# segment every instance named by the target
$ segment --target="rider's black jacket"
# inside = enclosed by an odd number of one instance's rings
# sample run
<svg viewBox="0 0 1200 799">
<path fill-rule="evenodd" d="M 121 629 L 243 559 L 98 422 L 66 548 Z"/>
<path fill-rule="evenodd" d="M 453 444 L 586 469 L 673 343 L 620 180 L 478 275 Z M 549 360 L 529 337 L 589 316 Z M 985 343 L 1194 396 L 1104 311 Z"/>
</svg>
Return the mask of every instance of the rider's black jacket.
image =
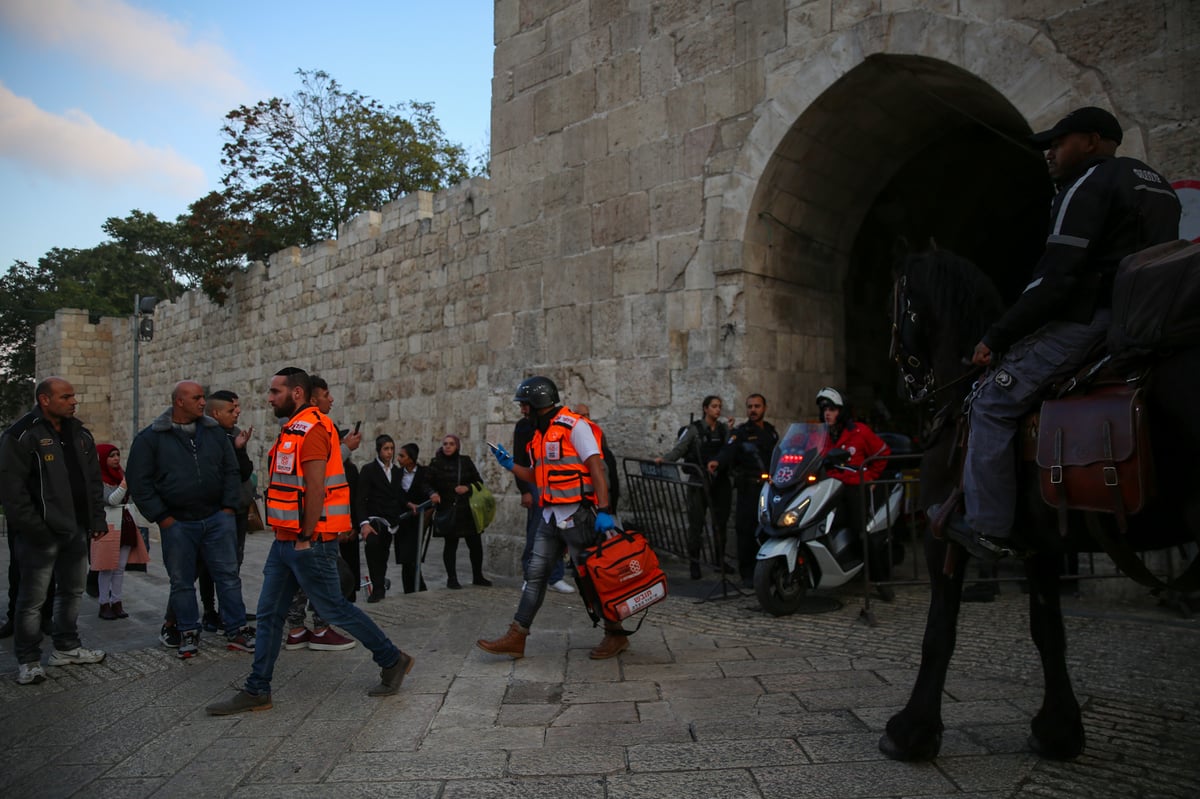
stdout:
<svg viewBox="0 0 1200 799">
<path fill-rule="evenodd" d="M 1146 247 L 1177 239 L 1182 205 L 1167 179 L 1141 161 L 1125 157 L 1101 157 L 1084 163 L 1079 173 L 1062 181 L 1050 207 L 1050 224 L 1046 247 L 1021 298 L 987 332 L 982 340 L 992 351 L 1003 352 L 1018 340 L 1052 321 L 1089 322 L 1098 308 L 1111 307 L 1113 276 L 1121 259 Z"/>
</svg>

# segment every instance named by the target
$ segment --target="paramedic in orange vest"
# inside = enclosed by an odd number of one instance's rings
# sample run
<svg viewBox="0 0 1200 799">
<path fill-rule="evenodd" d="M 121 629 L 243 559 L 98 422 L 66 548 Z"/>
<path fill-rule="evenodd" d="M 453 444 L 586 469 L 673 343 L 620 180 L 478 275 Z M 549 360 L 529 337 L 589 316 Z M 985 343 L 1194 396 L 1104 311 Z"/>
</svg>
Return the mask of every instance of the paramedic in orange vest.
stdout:
<svg viewBox="0 0 1200 799">
<path fill-rule="evenodd" d="M 266 494 L 267 522 L 276 535 L 263 570 L 263 583 L 258 605 L 256 654 L 251 673 L 244 686 L 233 698 L 207 706 L 209 715 L 224 715 L 271 708 L 271 679 L 280 648 L 287 611 L 298 588 L 302 589 L 321 616 L 363 643 L 381 669 L 380 684 L 367 692 L 372 696 L 395 694 L 414 659 L 397 648 L 365 612 L 348 602 L 341 590 L 338 568 L 339 534 L 351 529 L 349 490 L 341 455 L 339 437 L 333 423 L 310 402 L 312 383 L 307 372 L 290 366 L 275 374 L 267 396 L 277 418 L 286 420 L 270 453 L 270 476 Z"/>
<path fill-rule="evenodd" d="M 592 546 L 617 528 L 610 509 L 606 468 L 602 454 L 602 433 L 589 420 L 560 405 L 557 387 L 547 377 L 535 376 L 520 383 L 513 400 L 520 403 L 521 413 L 534 422 L 535 430 L 528 448 L 530 466 L 515 465 L 512 456 L 502 446 L 493 448 L 497 461 L 519 479 L 535 486 L 542 515 L 534 540 L 525 586 L 513 621 L 507 633 L 496 640 L 477 640 L 478 647 L 494 654 L 522 658 L 531 624 L 543 601 L 547 587 L 547 577 L 566 549 L 576 562 L 582 550 Z M 608 659 L 628 648 L 628 636 L 619 623 L 605 622 L 605 638 L 590 654 L 591 659 Z"/>
</svg>

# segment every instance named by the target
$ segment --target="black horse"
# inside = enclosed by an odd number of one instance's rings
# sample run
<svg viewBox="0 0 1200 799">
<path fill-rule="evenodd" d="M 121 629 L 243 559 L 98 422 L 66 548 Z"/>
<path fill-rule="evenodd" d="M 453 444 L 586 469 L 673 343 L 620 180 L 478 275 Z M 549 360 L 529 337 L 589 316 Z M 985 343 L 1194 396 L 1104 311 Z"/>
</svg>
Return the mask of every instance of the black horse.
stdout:
<svg viewBox="0 0 1200 799">
<path fill-rule="evenodd" d="M 920 496 L 929 505 L 945 501 L 958 480 L 955 424 L 978 371 L 967 364 L 972 349 L 1003 309 L 997 289 L 971 262 L 942 250 L 904 258 L 896 276 L 893 349 L 912 400 L 930 403 L 937 411 L 922 462 Z M 1035 467 L 1021 472 L 1017 528 L 1034 553 L 1024 561 L 1029 590 L 1031 635 L 1039 653 L 1044 677 L 1043 702 L 1031 725 L 1030 748 L 1043 757 L 1071 760 L 1082 752 L 1086 743 L 1080 709 L 1066 668 L 1066 642 L 1060 602 L 1059 567 L 1064 551 L 1098 551 L 1081 514 L 1069 514 L 1067 537 L 1062 537 L 1056 512 L 1041 500 Z M 1165 357 L 1153 365 L 1147 385 L 1151 438 L 1157 477 L 1157 495 L 1142 512 L 1129 518 L 1128 540 L 1134 550 L 1156 549 L 1197 540 L 1200 524 L 1200 419 L 1195 403 L 1200 391 L 1200 346 Z M 925 556 L 931 580 L 931 597 L 919 671 L 908 704 L 890 719 L 878 746 L 885 755 L 897 760 L 927 760 L 938 756 L 942 738 L 941 702 L 949 663 L 954 649 L 967 556 L 962 550 L 926 534 Z M 1109 534 L 1116 534 L 1114 518 L 1102 517 L 1101 523 Z"/>
</svg>

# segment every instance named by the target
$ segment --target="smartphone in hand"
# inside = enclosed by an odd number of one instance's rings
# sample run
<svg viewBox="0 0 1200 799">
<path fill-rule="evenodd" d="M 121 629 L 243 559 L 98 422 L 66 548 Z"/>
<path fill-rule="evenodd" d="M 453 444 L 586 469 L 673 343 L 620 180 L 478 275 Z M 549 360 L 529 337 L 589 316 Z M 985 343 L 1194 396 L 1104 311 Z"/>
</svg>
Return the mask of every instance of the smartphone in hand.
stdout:
<svg viewBox="0 0 1200 799">
<path fill-rule="evenodd" d="M 500 447 L 496 444 L 489 441 L 490 442 L 486 442 L 493 452 L 500 452 Z"/>
<path fill-rule="evenodd" d="M 360 420 L 355 423 L 353 432 L 355 433 L 359 433 L 361 427 L 362 421 Z"/>
</svg>

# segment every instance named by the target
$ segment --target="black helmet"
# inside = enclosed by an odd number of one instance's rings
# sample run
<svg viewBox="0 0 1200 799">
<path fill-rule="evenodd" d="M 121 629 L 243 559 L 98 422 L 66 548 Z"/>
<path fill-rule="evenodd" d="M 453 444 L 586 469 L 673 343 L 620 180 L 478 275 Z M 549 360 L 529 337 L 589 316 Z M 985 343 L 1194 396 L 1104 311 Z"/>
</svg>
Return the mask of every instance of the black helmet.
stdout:
<svg viewBox="0 0 1200 799">
<path fill-rule="evenodd" d="M 518 402 L 527 403 L 536 410 L 552 407 L 559 404 L 559 392 L 553 381 L 543 376 L 533 376 L 521 382 L 514 395 L 514 401 Z"/>
</svg>

